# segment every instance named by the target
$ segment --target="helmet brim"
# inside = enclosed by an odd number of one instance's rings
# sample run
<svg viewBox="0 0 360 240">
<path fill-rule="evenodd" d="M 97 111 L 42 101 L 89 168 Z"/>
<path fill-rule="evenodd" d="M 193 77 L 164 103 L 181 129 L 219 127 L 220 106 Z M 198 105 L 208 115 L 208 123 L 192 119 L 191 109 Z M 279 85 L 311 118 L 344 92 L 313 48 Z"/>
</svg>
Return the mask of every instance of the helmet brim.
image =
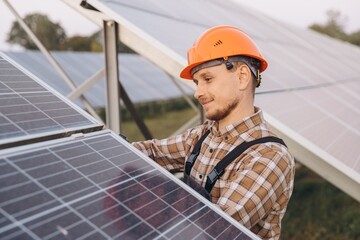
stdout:
<svg viewBox="0 0 360 240">
<path fill-rule="evenodd" d="M 213 61 L 211 60 L 205 60 L 207 61 L 203 61 L 197 62 L 187 66 L 181 71 L 180 76 L 182 78 L 190 80 L 193 80 L 193 75 L 192 77 L 191 71 L 193 68 L 206 62 Z M 251 57 L 259 60 L 260 62 L 260 70 L 259 68 L 260 73 L 264 71 L 268 66 L 268 64 L 263 58 L 259 58 L 255 56 L 251 56 L 247 55 L 248 57 Z M 247 56 L 246 55 L 242 55 L 245 56 Z"/>
</svg>

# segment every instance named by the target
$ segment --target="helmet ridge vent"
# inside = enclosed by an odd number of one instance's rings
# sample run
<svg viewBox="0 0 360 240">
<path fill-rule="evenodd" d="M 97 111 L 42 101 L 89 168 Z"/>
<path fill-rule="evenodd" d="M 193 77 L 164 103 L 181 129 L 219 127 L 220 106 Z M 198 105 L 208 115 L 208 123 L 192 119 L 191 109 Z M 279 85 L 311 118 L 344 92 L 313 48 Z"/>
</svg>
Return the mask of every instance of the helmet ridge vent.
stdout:
<svg viewBox="0 0 360 240">
<path fill-rule="evenodd" d="M 219 41 L 215 42 L 213 46 L 216 47 L 223 44 L 224 43 L 220 40 L 217 40 Z"/>
</svg>

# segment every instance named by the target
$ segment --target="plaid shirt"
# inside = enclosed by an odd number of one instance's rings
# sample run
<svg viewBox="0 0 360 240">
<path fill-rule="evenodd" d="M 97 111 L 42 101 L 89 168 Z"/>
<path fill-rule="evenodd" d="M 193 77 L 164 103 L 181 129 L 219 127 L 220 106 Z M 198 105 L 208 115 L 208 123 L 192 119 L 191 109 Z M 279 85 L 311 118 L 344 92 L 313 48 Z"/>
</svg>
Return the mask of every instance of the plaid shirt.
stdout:
<svg viewBox="0 0 360 240">
<path fill-rule="evenodd" d="M 212 200 L 224 211 L 263 239 L 278 239 L 281 231 L 281 220 L 285 213 L 287 205 L 293 189 L 295 163 L 287 148 L 277 143 L 269 142 L 264 144 L 254 145 L 233 161 L 225 170 L 223 175 L 216 182 L 211 192 Z M 187 130 L 184 134 L 161 140 L 151 140 L 133 143 L 133 145 L 162 166 L 170 171 L 177 170 L 183 171 L 185 163 L 196 143 L 208 128 L 212 130 L 201 146 L 201 151 L 192 169 L 190 176 L 201 185 L 205 187 L 206 177 L 220 160 L 229 152 L 244 141 L 248 141 L 267 136 L 275 136 L 270 131 L 259 108 L 255 108 L 257 113 L 239 122 L 227 126 L 225 131 L 217 131 L 217 123 L 213 121 L 207 121 L 197 127 Z"/>
</svg>

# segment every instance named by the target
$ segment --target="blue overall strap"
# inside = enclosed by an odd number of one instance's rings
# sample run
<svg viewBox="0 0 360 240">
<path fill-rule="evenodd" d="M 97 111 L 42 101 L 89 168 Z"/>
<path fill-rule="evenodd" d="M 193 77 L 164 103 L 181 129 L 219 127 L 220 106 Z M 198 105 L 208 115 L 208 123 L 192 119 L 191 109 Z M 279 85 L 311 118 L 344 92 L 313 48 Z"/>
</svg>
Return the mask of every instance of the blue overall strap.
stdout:
<svg viewBox="0 0 360 240">
<path fill-rule="evenodd" d="M 188 175 L 190 175 L 191 170 L 200 152 L 201 147 L 202 143 L 208 135 L 210 132 L 210 130 L 207 130 L 205 133 L 199 140 L 194 147 L 191 153 L 191 154 L 187 160 L 185 166 L 185 173 Z"/>
<path fill-rule="evenodd" d="M 207 177 L 206 181 L 205 190 L 209 193 L 210 193 L 216 181 L 221 177 L 224 172 L 224 170 L 228 165 L 245 151 L 252 146 L 258 144 L 269 142 L 274 142 L 279 143 L 285 146 L 286 148 L 286 144 L 285 144 L 282 139 L 276 137 L 270 136 L 261 138 L 248 142 L 244 142 L 237 146 L 222 159 L 217 164 Z"/>
</svg>

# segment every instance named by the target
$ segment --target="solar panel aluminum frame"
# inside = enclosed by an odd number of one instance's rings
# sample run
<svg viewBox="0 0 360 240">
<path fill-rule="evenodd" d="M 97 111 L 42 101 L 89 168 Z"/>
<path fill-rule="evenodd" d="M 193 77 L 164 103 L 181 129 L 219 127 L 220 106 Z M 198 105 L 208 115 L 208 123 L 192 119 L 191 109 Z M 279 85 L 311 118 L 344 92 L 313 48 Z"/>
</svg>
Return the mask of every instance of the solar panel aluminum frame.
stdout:
<svg viewBox="0 0 360 240">
<path fill-rule="evenodd" d="M 88 125 L 79 126 L 75 127 L 68 127 L 65 129 L 59 130 L 47 131 L 40 133 L 36 133 L 28 135 L 23 136 L 15 137 L 0 139 L 0 149 L 2 149 L 19 145 L 43 141 L 60 137 L 69 136 L 75 133 L 79 133 L 80 132 L 85 133 L 99 130 L 103 129 L 103 125 L 99 123 L 96 119 L 65 97 L 52 88 L 30 72 L 17 63 L 4 53 L 0 51 L 0 56 L 26 75 L 41 86 L 47 90 L 52 94 L 57 97 L 62 101 L 88 120 L 92 123 Z"/>
<path fill-rule="evenodd" d="M 232 225 L 238 229 L 245 234 L 246 238 L 256 239 L 260 239 L 259 237 L 243 226 L 238 222 L 215 205 L 207 200 L 202 196 L 168 171 L 149 158 L 122 138 L 110 130 L 104 130 L 85 134 L 76 134 L 69 137 L 52 140 L 46 142 L 42 142 L 10 148 L 0 151 L 0 159 L 11 157 L 47 148 L 55 147 L 74 142 L 75 144 L 77 140 L 85 140 L 90 139 L 93 137 L 110 136 L 119 142 L 119 146 L 123 145 L 129 150 L 147 163 L 166 177 L 175 183 L 188 192 L 192 195 L 207 207 L 214 211 Z M 8 230 L 16 226 L 20 226 L 24 227 L 23 225 L 30 221 L 27 217 L 19 221 L 13 219 L 14 223 L 10 224 L 7 226 L 0 228 L 4 230 Z M 35 219 L 37 218 L 35 215 Z M 61 206 L 57 207 L 60 208 Z"/>
</svg>

